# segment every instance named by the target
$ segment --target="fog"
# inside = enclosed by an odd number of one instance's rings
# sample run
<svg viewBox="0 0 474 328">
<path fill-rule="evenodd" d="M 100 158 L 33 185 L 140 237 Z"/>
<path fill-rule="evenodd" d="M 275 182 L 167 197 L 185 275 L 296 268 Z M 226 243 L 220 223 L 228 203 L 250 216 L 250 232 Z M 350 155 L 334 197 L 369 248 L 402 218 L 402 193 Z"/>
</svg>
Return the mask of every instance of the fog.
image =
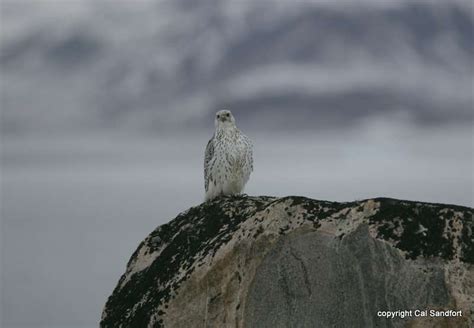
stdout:
<svg viewBox="0 0 474 328">
<path fill-rule="evenodd" d="M 30 327 L 57 325 L 63 327 L 75 325 L 92 326 L 98 321 L 103 304 L 124 271 L 126 262 L 141 240 L 157 226 L 171 220 L 180 212 L 200 203 L 203 198 L 202 163 L 204 146 L 208 136 L 202 134 L 168 138 L 150 138 L 118 136 L 108 140 L 101 137 L 46 141 L 36 140 L 30 143 L 23 140 L 5 147 L 2 188 L 3 213 L 2 240 L 4 249 L 2 270 L 4 286 L 2 294 L 5 326 L 14 326 L 17 322 Z M 433 132 L 422 132 L 399 128 L 392 130 L 383 122 L 373 122 L 363 131 L 300 135 L 252 135 L 255 145 L 255 170 L 246 189 L 247 194 L 280 196 L 297 195 L 335 201 L 348 201 L 373 197 L 389 197 L 472 206 L 472 130 L 449 130 L 433 141 Z"/>
<path fill-rule="evenodd" d="M 254 142 L 255 169 L 245 191 L 248 195 L 295 196 L 342 202 L 375 197 L 384 197 L 473 206 L 473 61 L 474 55 L 473 18 L 468 1 L 371 1 L 338 3 L 315 1 L 216 2 L 207 0 L 192 6 L 182 2 L 37 1 L 1 1 L 1 72 L 1 327 L 97 327 L 104 303 L 123 272 L 130 256 L 147 233 L 203 200 L 203 151 L 213 132 L 213 115 L 217 109 L 227 108 L 233 111 L 240 129 Z"/>
</svg>

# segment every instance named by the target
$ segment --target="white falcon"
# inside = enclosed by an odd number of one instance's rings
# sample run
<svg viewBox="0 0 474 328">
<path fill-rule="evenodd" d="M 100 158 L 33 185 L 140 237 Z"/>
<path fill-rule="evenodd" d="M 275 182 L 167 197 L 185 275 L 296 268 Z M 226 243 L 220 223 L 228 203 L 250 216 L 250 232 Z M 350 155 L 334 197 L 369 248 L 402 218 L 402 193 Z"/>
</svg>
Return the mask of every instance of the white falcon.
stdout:
<svg viewBox="0 0 474 328">
<path fill-rule="evenodd" d="M 210 200 L 222 195 L 238 194 L 242 192 L 246 184 L 253 169 L 252 143 L 236 126 L 234 117 L 229 110 L 221 110 L 216 113 L 215 122 L 215 133 L 208 143 L 205 151 L 204 168 L 205 190 L 205 201 Z"/>
</svg>

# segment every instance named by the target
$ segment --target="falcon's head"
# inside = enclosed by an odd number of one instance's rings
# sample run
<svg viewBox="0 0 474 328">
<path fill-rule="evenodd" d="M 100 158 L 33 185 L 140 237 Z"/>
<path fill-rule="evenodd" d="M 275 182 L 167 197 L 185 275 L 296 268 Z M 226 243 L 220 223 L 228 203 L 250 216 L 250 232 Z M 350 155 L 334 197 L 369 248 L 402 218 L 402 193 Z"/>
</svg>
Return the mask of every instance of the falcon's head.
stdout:
<svg viewBox="0 0 474 328">
<path fill-rule="evenodd" d="M 216 128 L 220 127 L 224 128 L 226 127 L 235 126 L 235 120 L 232 114 L 229 110 L 221 110 L 216 113 L 215 122 Z"/>
</svg>

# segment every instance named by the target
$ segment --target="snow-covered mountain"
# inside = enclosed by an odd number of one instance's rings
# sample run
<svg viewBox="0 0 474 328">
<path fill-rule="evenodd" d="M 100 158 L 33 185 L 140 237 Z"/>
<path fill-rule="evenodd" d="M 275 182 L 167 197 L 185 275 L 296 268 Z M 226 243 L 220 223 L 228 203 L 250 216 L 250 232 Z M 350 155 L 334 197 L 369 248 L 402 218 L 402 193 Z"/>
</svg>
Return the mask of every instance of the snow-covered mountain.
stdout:
<svg viewBox="0 0 474 328">
<path fill-rule="evenodd" d="M 375 116 L 393 116 L 419 124 L 472 123 L 473 98 L 474 16 L 470 1 L 337 1 L 225 1 L 207 0 L 194 3 L 188 1 L 126 2 L 98 1 L 8 1 L 1 2 L 1 51 L 2 133 L 25 133 L 98 128 L 154 130 L 203 127 L 218 108 L 228 108 L 247 120 L 247 127 L 280 128 L 346 127 Z"/>
</svg>

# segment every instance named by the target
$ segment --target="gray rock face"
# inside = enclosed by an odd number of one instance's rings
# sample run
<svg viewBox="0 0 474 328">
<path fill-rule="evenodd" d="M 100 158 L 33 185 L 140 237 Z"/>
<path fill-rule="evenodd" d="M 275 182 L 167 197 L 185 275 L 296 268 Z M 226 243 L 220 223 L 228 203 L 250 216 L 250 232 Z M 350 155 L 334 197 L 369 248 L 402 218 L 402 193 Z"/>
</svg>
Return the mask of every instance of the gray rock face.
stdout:
<svg viewBox="0 0 474 328">
<path fill-rule="evenodd" d="M 405 309 L 426 308 L 430 306 L 447 306 L 449 302 L 447 287 L 444 281 L 444 271 L 440 265 L 428 265 L 424 267 L 405 261 L 402 256 L 385 243 L 370 237 L 367 226 L 363 225 L 342 240 L 320 232 L 297 232 L 282 238 L 261 263 L 250 289 L 246 311 L 246 323 L 251 327 L 392 327 L 385 319 L 374 317 L 376 311 L 382 309 Z"/>
<path fill-rule="evenodd" d="M 104 307 L 101 327 L 427 327 L 468 327 L 474 323 L 474 253 L 472 209 L 458 206 L 412 202 L 389 199 L 377 199 L 346 203 L 323 202 L 300 197 L 271 198 L 273 197 L 222 197 L 190 209 L 167 224 L 160 226 L 143 241 L 128 263 L 127 269 Z M 462 310 L 462 317 L 414 317 L 388 319 L 377 315 L 377 311 L 430 310 Z"/>
</svg>

